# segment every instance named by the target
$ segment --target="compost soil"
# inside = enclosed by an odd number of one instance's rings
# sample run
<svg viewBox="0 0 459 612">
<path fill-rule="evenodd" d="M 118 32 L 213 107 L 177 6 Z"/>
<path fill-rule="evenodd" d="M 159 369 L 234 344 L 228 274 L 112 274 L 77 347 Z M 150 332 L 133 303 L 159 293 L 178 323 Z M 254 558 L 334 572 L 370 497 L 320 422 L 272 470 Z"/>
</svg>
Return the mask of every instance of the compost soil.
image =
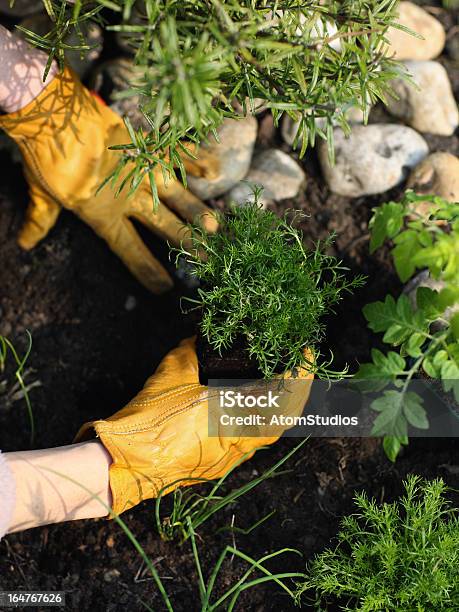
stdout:
<svg viewBox="0 0 459 612">
<path fill-rule="evenodd" d="M 182 338 L 194 332 L 194 325 L 181 312 L 180 298 L 192 292 L 177 279 L 175 289 L 163 297 L 152 296 L 137 283 L 103 242 L 72 214 L 64 211 L 46 240 L 28 254 L 20 250 L 14 241 L 24 216 L 28 196 L 21 168 L 6 152 L 0 154 L 2 177 L 0 188 L 0 333 L 9 337 L 21 353 L 26 349 L 26 329 L 33 335 L 33 348 L 27 366 L 26 381 L 35 385 L 30 394 L 37 429 L 33 449 L 69 444 L 81 424 L 90 419 L 107 417 L 131 399 L 164 356 Z M 402 492 L 401 479 L 411 472 L 427 477 L 442 477 L 452 487 L 459 488 L 459 443 L 453 439 L 413 440 L 394 465 L 385 458 L 377 440 L 343 439 L 310 439 L 289 461 L 290 472 L 268 480 L 216 516 L 199 530 L 198 544 L 204 575 L 208 576 L 221 551 L 229 544 L 256 558 L 283 547 L 296 548 L 303 556 L 287 553 L 273 559 L 269 567 L 277 572 L 304 571 L 306 561 L 327 546 L 336 534 L 341 517 L 352 510 L 354 492 L 364 489 L 379 501 L 390 501 Z M 112 521 L 92 520 L 40 528 L 8 536 L 0 544 L 0 590 L 65 590 L 68 610 L 141 611 L 146 603 L 153 610 L 165 609 L 152 577 L 119 526 Z M 331 194 L 324 185 L 314 153 L 309 153 L 302 162 L 308 175 L 307 189 L 297 198 L 272 207 L 279 215 L 289 208 L 299 208 L 308 215 L 301 223 L 307 244 L 336 231 L 334 250 L 354 274 L 368 275 L 366 286 L 344 300 L 327 322 L 327 341 L 322 348 L 323 353 L 334 352 L 336 368 L 347 364 L 352 371 L 367 358 L 379 339 L 368 332 L 361 311 L 363 304 L 401 291 L 387 249 L 368 255 L 368 223 L 373 205 L 401 195 L 404 186 L 378 197 L 350 199 Z M 162 541 L 156 532 L 153 502 L 147 502 L 122 516 L 159 571 L 176 611 L 199 611 L 198 580 L 190 545 Z M 24 403 L 4 396 L 0 398 L 0 447 L 4 452 L 30 448 L 30 426 Z M 285 438 L 241 466 L 228 481 L 229 489 L 243 485 L 282 458 L 299 441 Z M 264 583 L 244 594 L 237 610 L 295 610 L 287 594 Z M 238 558 L 229 556 L 222 568 L 215 593 L 220 595 L 240 578 L 246 566 Z M 268 116 L 261 117 L 260 143 L 284 147 Z M 431 149 L 459 153 L 459 134 L 449 138 L 426 136 Z M 441 60 L 446 66 L 459 100 L 459 67 L 445 56 Z M 140 230 L 151 247 L 168 267 L 166 246 Z M 273 515 L 249 534 L 219 528 L 232 526 L 245 530 L 273 511 Z M 449 29 L 458 13 L 439 11 L 438 16 Z M 383 109 L 374 110 L 372 121 L 384 119 Z M 166 497 L 161 510 L 167 516 L 171 501 Z"/>
</svg>

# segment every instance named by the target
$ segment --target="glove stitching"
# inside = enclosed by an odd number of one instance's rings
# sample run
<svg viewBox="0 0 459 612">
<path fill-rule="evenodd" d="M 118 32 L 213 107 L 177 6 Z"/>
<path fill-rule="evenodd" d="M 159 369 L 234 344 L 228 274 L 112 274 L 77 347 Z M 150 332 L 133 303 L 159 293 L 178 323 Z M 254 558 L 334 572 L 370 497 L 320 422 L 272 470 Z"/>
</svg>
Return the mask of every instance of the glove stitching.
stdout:
<svg viewBox="0 0 459 612">
<path fill-rule="evenodd" d="M 139 423 L 137 428 L 120 431 L 111 428 L 108 430 L 99 429 L 100 433 L 105 433 L 105 431 L 109 431 L 113 435 L 128 435 L 147 431 L 151 428 L 157 427 L 163 424 L 175 416 L 200 403 L 203 403 L 205 400 L 198 397 L 193 401 L 187 401 L 170 409 L 169 413 L 165 412 L 155 419 L 144 421 Z M 106 426 L 106 422 L 102 422 L 102 427 Z"/>
<path fill-rule="evenodd" d="M 51 197 L 58 203 L 65 208 L 60 199 L 49 185 L 42 172 L 34 154 L 32 148 L 25 137 L 20 137 L 20 141 L 23 148 L 24 149 L 23 154 L 29 164 L 34 167 L 35 172 L 41 182 L 41 186 L 48 194 Z"/>
<path fill-rule="evenodd" d="M 143 399 L 138 400 L 136 399 L 132 400 L 128 405 L 136 405 L 140 406 L 149 404 L 153 401 L 158 400 L 170 399 L 184 394 L 191 390 L 199 388 L 202 386 L 196 383 L 192 383 L 188 385 L 183 385 L 179 388 L 171 389 L 164 391 L 159 394 L 154 394 L 147 399 L 143 400 Z M 145 388 L 141 393 L 144 391 L 146 392 Z M 204 389 L 206 387 L 202 387 Z"/>
</svg>

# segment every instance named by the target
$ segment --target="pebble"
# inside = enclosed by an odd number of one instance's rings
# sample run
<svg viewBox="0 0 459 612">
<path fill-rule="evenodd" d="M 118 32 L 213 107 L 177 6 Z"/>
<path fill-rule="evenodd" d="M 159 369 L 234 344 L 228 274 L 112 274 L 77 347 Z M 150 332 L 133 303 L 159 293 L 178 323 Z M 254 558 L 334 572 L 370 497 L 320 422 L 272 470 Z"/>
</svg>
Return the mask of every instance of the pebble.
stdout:
<svg viewBox="0 0 459 612">
<path fill-rule="evenodd" d="M 263 191 L 258 201 L 264 208 L 271 202 L 294 197 L 298 195 L 300 188 L 306 184 L 306 174 L 300 166 L 292 157 L 277 149 L 268 149 L 255 155 L 249 171 L 245 179 L 228 192 L 225 198 L 226 202 L 241 205 L 254 200 L 253 188 L 257 186 L 263 187 Z"/>
<path fill-rule="evenodd" d="M 123 58 L 117 58 L 103 63 L 95 69 L 91 76 L 89 84 L 90 88 L 98 93 L 107 103 L 111 108 L 121 116 L 129 118 L 132 124 L 135 129 L 141 128 L 148 131 L 151 129 L 147 121 L 139 108 L 141 98 L 137 94 L 120 100 L 117 99 L 117 94 L 125 90 L 132 78 L 135 70 L 134 63 L 131 59 Z"/>
<path fill-rule="evenodd" d="M 81 78 L 85 77 L 94 63 L 100 56 L 102 52 L 103 42 L 103 35 L 102 28 L 96 23 L 91 22 L 81 24 L 81 30 L 85 37 L 86 43 L 92 47 L 82 55 L 80 50 L 66 50 L 65 56 L 67 61 L 70 66 Z M 54 26 L 45 12 L 24 18 L 19 25 L 42 36 L 51 31 Z M 81 41 L 74 31 L 64 39 L 65 43 L 72 46 L 81 45 Z M 19 35 L 25 36 L 21 31 L 17 31 Z"/>
<path fill-rule="evenodd" d="M 219 140 L 218 143 L 212 135 L 209 139 L 209 143 L 202 143 L 201 148 L 218 160 L 220 169 L 216 176 L 212 178 L 195 177 L 188 175 L 187 180 L 190 190 L 201 199 L 205 200 L 221 195 L 230 189 L 246 176 L 252 159 L 253 150 L 257 134 L 257 121 L 252 115 L 239 119 L 225 119 L 218 130 Z"/>
<path fill-rule="evenodd" d="M 406 176 L 407 170 L 419 163 L 428 153 L 427 143 L 416 131 L 409 127 L 390 124 L 374 124 L 367 126 L 354 126 L 350 135 L 347 139 L 342 130 L 336 127 L 334 131 L 336 165 L 331 165 L 328 156 L 327 143 L 321 139 L 319 143 L 319 158 L 325 179 L 332 191 L 343 196 L 354 197 L 382 193 L 402 182 Z"/>
<path fill-rule="evenodd" d="M 407 187 L 414 190 L 417 194 L 434 195 L 439 196 L 451 202 L 459 202 L 459 158 L 447 152 L 436 152 L 424 158 L 412 171 L 407 182 Z M 429 203 L 420 202 L 417 207 L 422 215 L 426 213 L 429 207 Z"/>
<path fill-rule="evenodd" d="M 442 24 L 425 10 L 412 2 L 406 1 L 399 2 L 399 15 L 397 22 L 407 27 L 413 31 L 421 35 L 422 39 L 417 38 L 410 34 L 404 32 L 393 27 L 389 28 L 386 36 L 389 42 L 389 47 L 388 51 L 389 55 L 394 55 L 397 60 L 427 60 L 436 58 L 440 55 L 444 47 L 446 38 L 446 34 Z"/>
<path fill-rule="evenodd" d="M 433 61 L 408 61 L 406 67 L 418 88 L 414 86 L 407 80 L 401 78 L 393 80 L 391 84 L 399 100 L 389 97 L 387 107 L 389 112 L 420 132 L 446 136 L 451 136 L 459 124 L 459 113 L 447 72 L 439 62 Z"/>
<path fill-rule="evenodd" d="M 104 577 L 104 581 L 108 583 L 116 581 L 121 575 L 120 571 L 116 569 L 110 569 L 105 572 L 103 576 Z"/>
<path fill-rule="evenodd" d="M 128 295 L 125 301 L 124 307 L 126 311 L 130 312 L 134 310 L 137 306 L 137 299 L 132 295 Z"/>
</svg>

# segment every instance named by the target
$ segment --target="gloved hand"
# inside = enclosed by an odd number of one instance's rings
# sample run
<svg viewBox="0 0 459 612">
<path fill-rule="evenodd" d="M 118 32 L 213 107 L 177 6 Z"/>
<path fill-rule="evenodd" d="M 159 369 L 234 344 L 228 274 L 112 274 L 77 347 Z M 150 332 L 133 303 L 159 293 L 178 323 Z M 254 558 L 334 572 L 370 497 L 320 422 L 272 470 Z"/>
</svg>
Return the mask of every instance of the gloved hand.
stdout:
<svg viewBox="0 0 459 612">
<path fill-rule="evenodd" d="M 19 245 L 26 249 L 32 249 L 52 228 L 62 207 L 72 210 L 101 236 L 143 285 L 155 293 L 163 292 L 173 285 L 167 272 L 151 254 L 140 238 L 129 218 L 136 218 L 154 232 L 176 245 L 186 238 L 185 225 L 172 210 L 188 221 L 200 221 L 209 232 L 217 229 L 217 222 L 211 210 L 173 178 L 165 184 L 159 167 L 155 172 L 159 196 L 167 205 L 161 203 L 158 210 L 154 212 L 148 177 L 144 179 L 136 193 L 127 198 L 128 188 L 116 198 L 114 190 L 108 185 L 96 194 L 103 180 L 113 171 L 119 158 L 119 152 L 107 150 L 109 146 L 130 142 L 126 128 L 121 118 L 82 85 L 77 76 L 67 68 L 50 82 L 38 97 L 21 110 L 0 117 L 0 125 L 18 144 L 25 162 L 25 173 L 29 184 L 31 200 L 27 211 L 26 220 L 18 238 Z M 199 161 L 189 158 L 184 160 L 187 171 L 198 176 L 212 176 L 216 171 L 213 160 L 203 155 Z M 128 166 L 120 176 L 121 181 L 132 168 Z"/>
<path fill-rule="evenodd" d="M 197 478 L 212 479 L 220 478 L 239 462 L 252 456 L 257 448 L 276 441 L 286 428 L 267 428 L 265 436 L 262 428 L 260 437 L 229 437 L 227 430 L 225 436 L 208 437 L 208 399 L 209 389 L 199 383 L 198 363 L 194 338 L 183 341 L 163 359 L 153 376 L 148 379 L 142 391 L 124 408 L 106 420 L 99 420 L 85 424 L 77 434 L 75 441 L 79 442 L 92 436 L 95 432 L 113 459 L 109 474 L 113 511 L 118 514 L 134 506 L 140 502 L 174 490 L 179 486 L 194 485 Z M 293 392 L 287 401 L 286 411 L 289 415 L 300 414 L 308 397 L 313 375 L 304 369 L 298 374 L 309 383 Z"/>
</svg>

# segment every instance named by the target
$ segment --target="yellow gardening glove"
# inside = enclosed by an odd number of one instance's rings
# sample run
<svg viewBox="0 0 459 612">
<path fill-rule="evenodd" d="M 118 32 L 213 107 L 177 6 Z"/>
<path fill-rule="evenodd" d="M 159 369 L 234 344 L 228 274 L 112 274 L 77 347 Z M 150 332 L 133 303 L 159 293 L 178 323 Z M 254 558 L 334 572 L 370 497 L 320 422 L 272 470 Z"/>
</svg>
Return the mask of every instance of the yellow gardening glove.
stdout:
<svg viewBox="0 0 459 612">
<path fill-rule="evenodd" d="M 80 441 L 96 434 L 112 457 L 109 477 L 112 496 L 113 511 L 118 514 L 136 505 L 141 501 L 157 497 L 161 493 L 168 493 L 180 486 L 193 485 L 198 478 L 215 479 L 222 476 L 238 463 L 252 456 L 256 448 L 275 442 L 286 428 L 267 428 L 265 436 L 262 428 L 259 432 L 259 437 L 229 437 L 227 429 L 224 436 L 208 437 L 208 398 L 210 390 L 199 383 L 198 364 L 194 338 L 183 341 L 163 359 L 153 376 L 148 379 L 142 391 L 124 408 L 106 420 L 99 420 L 85 424 L 78 433 L 75 441 Z M 301 387 L 301 392 L 294 391 L 287 402 L 286 410 L 289 415 L 301 414 L 308 398 L 313 375 L 303 369 L 299 375 L 309 383 Z"/>
<path fill-rule="evenodd" d="M 50 82 L 38 97 L 21 110 L 11 114 L 0 116 L 0 125 L 18 144 L 25 162 L 25 172 L 29 185 L 31 198 L 24 225 L 17 240 L 24 249 L 32 249 L 52 228 L 62 207 L 72 210 L 101 236 L 143 285 L 155 293 L 163 292 L 173 285 L 167 272 L 151 254 L 140 238 L 129 218 L 136 218 L 157 234 L 177 246 L 186 236 L 183 223 L 172 210 L 188 221 L 201 220 L 208 231 L 215 231 L 217 223 L 210 209 L 173 178 L 165 185 L 160 168 L 155 173 L 160 198 L 167 206 L 161 202 L 158 210 L 154 213 L 148 178 L 144 179 L 136 193 L 128 198 L 126 189 L 117 199 L 112 188 L 108 185 L 96 194 L 98 187 L 117 165 L 119 153 L 108 150 L 109 146 L 127 143 L 130 139 L 122 119 L 82 85 L 77 76 L 68 68 Z M 212 176 L 216 171 L 214 160 L 203 157 L 199 160 L 183 159 L 188 172 L 199 176 Z M 127 175 L 132 167 L 128 165 L 120 179 Z"/>
</svg>

